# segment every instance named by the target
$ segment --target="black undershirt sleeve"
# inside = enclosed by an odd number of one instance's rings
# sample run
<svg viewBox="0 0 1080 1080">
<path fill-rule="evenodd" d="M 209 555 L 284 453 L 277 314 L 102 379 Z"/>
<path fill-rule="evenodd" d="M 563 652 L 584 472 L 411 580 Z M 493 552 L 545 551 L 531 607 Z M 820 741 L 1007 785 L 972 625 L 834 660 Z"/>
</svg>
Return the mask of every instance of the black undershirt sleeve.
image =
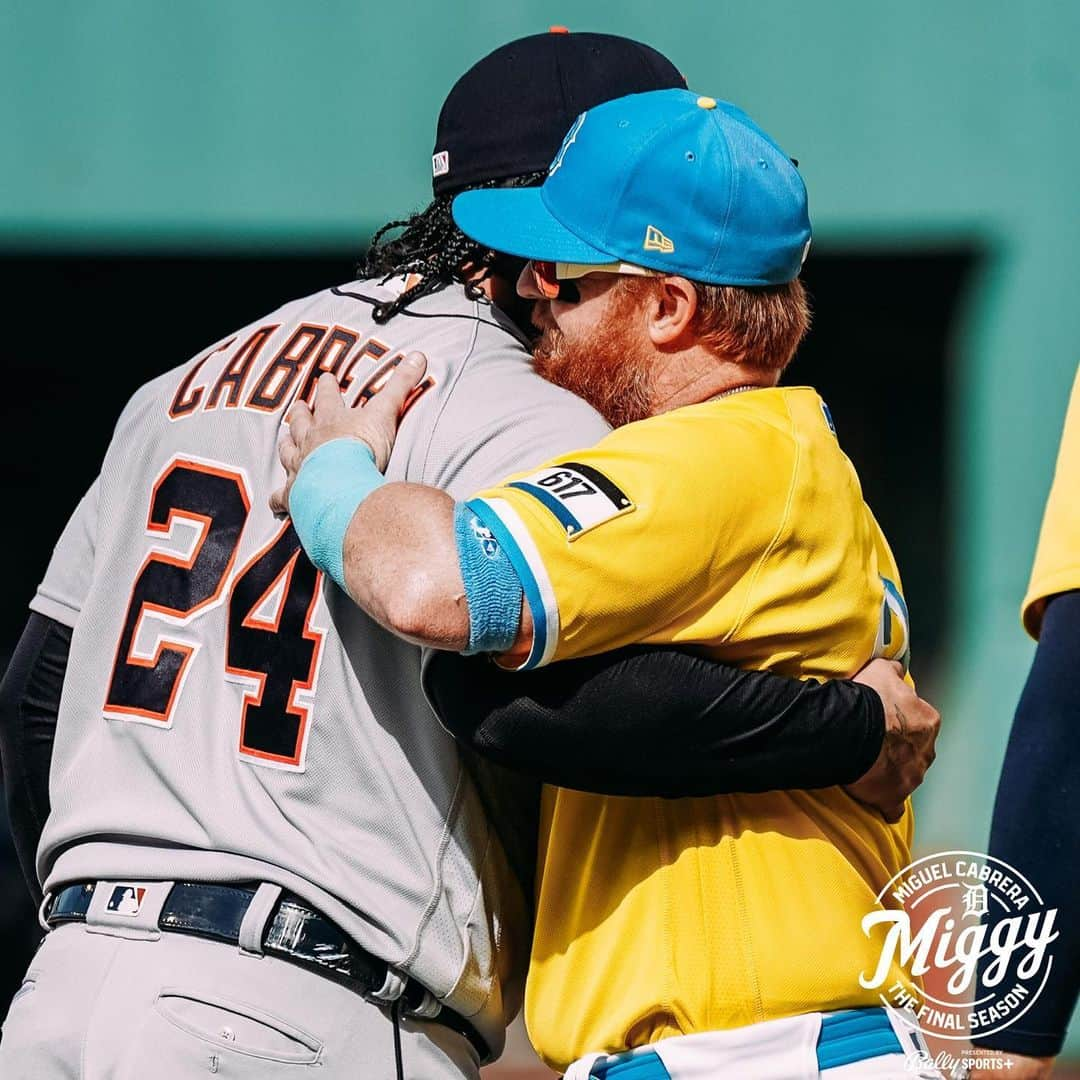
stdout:
<svg viewBox="0 0 1080 1080">
<path fill-rule="evenodd" d="M 7 808 L 16 852 L 30 891 L 37 903 L 42 895 L 35 868 L 36 850 L 49 809 L 49 776 L 56 722 L 71 640 L 71 628 L 37 613 L 32 612 L 0 685 L 0 751 Z"/>
<path fill-rule="evenodd" d="M 797 788 L 809 789 L 853 782 L 869 770 L 880 750 L 885 728 L 883 703 L 873 689 L 843 679 L 819 683 L 729 667 L 677 648 L 633 646 L 607 654 L 558 663 L 529 673 L 504 673 L 486 658 L 435 653 L 425 669 L 424 688 L 441 721 L 458 739 L 479 754 L 526 775 L 559 786 L 612 795 L 683 797 Z"/>
<path fill-rule="evenodd" d="M 994 1035 L 973 1040 L 981 1046 L 1035 1057 L 1054 1056 L 1060 1052 L 1080 988 L 1080 931 L 1077 927 L 1076 902 L 1080 894 L 1080 817 L 1077 812 L 1080 785 L 1080 592 L 1069 592 L 1052 599 L 1046 608 L 1035 658 L 1015 714 L 998 787 L 991 828 L 989 853 L 1019 870 L 1041 894 L 1046 908 L 1058 908 L 1055 927 L 1061 936 L 1049 946 L 1054 960 L 1045 986 L 1034 1004 L 1015 1022 Z M 1001 985 L 1006 987 L 1014 973 L 1011 969 Z M 1025 952 L 1018 949 L 1012 966 Z"/>
</svg>

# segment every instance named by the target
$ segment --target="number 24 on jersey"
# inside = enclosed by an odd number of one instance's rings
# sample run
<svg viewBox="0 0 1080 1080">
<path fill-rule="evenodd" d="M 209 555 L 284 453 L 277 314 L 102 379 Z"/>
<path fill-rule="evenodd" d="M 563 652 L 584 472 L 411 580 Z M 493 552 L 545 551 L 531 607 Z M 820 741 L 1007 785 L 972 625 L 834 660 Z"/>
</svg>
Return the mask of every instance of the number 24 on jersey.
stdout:
<svg viewBox="0 0 1080 1080">
<path fill-rule="evenodd" d="M 148 554 L 136 576 L 120 634 L 103 712 L 109 717 L 171 727 L 176 706 L 200 642 L 169 631 L 169 625 L 183 629 L 223 603 L 228 611 L 223 676 L 255 686 L 245 692 L 239 718 L 239 754 L 255 762 L 296 769 L 302 768 L 311 706 L 298 702 L 298 694 L 314 689 L 324 634 L 310 625 L 323 577 L 304 556 L 292 524 L 286 521 L 269 541 L 234 575 L 237 551 L 252 506 L 245 476 L 228 466 L 177 456 L 163 469 L 153 487 L 147 519 L 148 533 L 169 535 L 178 519 L 198 529 L 190 554 L 180 555 L 156 549 Z M 164 624 L 150 650 L 138 651 L 139 632 L 148 613 Z"/>
</svg>

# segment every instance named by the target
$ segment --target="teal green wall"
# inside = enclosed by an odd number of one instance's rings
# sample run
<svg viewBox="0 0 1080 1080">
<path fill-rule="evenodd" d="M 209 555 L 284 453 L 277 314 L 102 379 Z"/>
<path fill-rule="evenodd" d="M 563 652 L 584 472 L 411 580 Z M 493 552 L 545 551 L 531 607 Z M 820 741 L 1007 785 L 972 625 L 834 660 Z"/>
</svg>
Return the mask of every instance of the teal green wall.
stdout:
<svg viewBox="0 0 1080 1080">
<path fill-rule="evenodd" d="M 1012 709 L 1031 656 L 1017 618 L 1071 379 L 1080 355 L 1080 219 L 1074 185 L 1080 170 L 1080 79 L 1074 53 L 1080 37 L 1080 4 L 1064 0 L 868 3 L 864 0 L 700 2 L 492 3 L 235 0 L 2 2 L 0 21 L 0 247 L 283 247 L 356 246 L 380 221 L 425 201 L 435 114 L 447 88 L 466 65 L 502 41 L 562 21 L 577 29 L 609 29 L 647 40 L 676 59 L 695 88 L 742 103 L 799 160 L 808 183 L 818 245 L 876 248 L 972 243 L 985 253 L 955 332 L 950 380 L 954 437 L 948 464 L 955 594 L 949 597 L 951 649 L 935 681 L 946 715 L 942 753 L 921 798 L 921 844 L 981 846 Z M 920 433 L 888 428 L 889 401 L 873 401 L 888 437 L 903 444 Z"/>
</svg>

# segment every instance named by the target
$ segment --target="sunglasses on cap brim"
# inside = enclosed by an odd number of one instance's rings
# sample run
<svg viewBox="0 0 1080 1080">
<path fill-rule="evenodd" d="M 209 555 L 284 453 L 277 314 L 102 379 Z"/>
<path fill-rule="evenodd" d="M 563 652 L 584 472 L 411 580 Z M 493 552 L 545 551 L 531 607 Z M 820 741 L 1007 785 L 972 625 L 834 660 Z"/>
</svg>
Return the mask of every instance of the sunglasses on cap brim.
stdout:
<svg viewBox="0 0 1080 1080">
<path fill-rule="evenodd" d="M 602 273 L 633 276 L 662 276 L 661 272 L 623 262 L 589 264 L 532 260 L 527 265 L 535 288 L 545 299 L 577 304 L 581 299 L 579 290 L 573 281 L 592 273 Z"/>
</svg>

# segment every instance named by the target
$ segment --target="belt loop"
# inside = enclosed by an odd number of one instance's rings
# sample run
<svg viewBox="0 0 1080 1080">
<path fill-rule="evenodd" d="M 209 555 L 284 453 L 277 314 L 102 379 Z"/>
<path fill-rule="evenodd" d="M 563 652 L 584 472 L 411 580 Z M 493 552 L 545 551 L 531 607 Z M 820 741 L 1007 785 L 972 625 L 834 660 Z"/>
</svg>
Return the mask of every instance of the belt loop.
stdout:
<svg viewBox="0 0 1080 1080">
<path fill-rule="evenodd" d="M 425 989 L 420 1004 L 414 1008 L 410 1009 L 409 1014 L 411 1017 L 421 1019 L 434 1019 L 439 1016 L 443 1008 L 442 1004 L 435 996 L 432 992 Z"/>
<path fill-rule="evenodd" d="M 238 944 L 241 952 L 251 955 L 263 955 L 263 941 L 265 928 L 282 893 L 282 887 L 264 882 L 259 885 L 245 913 L 238 932 Z"/>
<path fill-rule="evenodd" d="M 386 976 L 381 987 L 371 993 L 371 997 L 381 1002 L 394 1002 L 402 996 L 408 983 L 408 977 L 387 964 Z"/>
<path fill-rule="evenodd" d="M 46 934 L 52 930 L 47 921 L 50 912 L 54 894 L 50 891 L 46 891 L 38 908 L 37 915 L 38 921 L 40 926 Z"/>
</svg>

